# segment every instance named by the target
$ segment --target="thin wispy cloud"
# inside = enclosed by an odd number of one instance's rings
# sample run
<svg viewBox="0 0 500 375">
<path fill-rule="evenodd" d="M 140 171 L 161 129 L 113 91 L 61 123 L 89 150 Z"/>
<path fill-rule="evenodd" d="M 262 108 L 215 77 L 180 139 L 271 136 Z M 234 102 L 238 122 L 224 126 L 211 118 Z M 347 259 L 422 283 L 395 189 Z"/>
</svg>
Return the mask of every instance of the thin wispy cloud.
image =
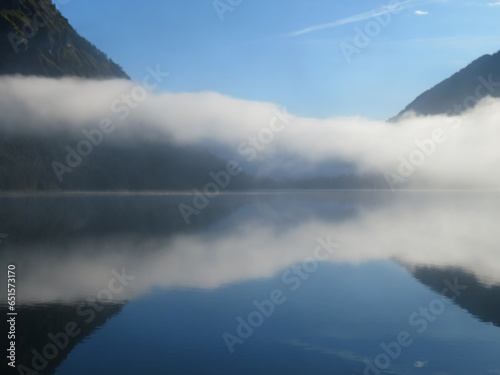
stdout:
<svg viewBox="0 0 500 375">
<path fill-rule="evenodd" d="M 493 6 L 492 7 L 496 6 L 500 6 L 500 1 L 492 3 L 490 3 L 486 4 L 489 6 Z"/>
<path fill-rule="evenodd" d="M 425 11 L 418 10 L 414 12 L 416 15 L 428 15 L 428 13 L 429 12 Z"/>
<path fill-rule="evenodd" d="M 414 5 L 418 0 L 407 0 L 401 2 L 389 5 L 385 5 L 376 9 L 365 12 L 352 16 L 340 19 L 329 23 L 325 23 L 311 26 L 298 30 L 291 32 L 278 35 L 278 37 L 289 38 L 310 33 L 313 32 L 332 28 L 352 23 L 370 19 L 386 13 L 391 12 L 397 9 L 399 11 L 410 7 Z"/>
</svg>

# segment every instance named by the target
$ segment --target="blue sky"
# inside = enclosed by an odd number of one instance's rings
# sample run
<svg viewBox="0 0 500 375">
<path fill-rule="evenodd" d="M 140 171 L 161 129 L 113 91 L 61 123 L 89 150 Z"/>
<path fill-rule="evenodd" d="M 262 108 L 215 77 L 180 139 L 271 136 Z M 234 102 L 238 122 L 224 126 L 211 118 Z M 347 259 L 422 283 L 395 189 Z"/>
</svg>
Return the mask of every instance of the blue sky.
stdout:
<svg viewBox="0 0 500 375">
<path fill-rule="evenodd" d="M 321 118 L 358 115 L 374 119 L 385 119 L 397 113 L 418 95 L 485 53 L 494 53 L 500 49 L 500 4 L 495 0 L 402 0 L 397 13 L 391 13 L 391 20 L 383 26 L 366 12 L 387 12 L 388 0 L 273 0 L 243 0 L 220 18 L 214 6 L 214 0 L 146 0 L 142 1 L 118 0 L 59 0 L 58 7 L 75 29 L 119 63 L 134 80 L 141 80 L 145 74 L 145 67 L 157 65 L 171 74 L 160 90 L 176 92 L 216 91 L 226 95 L 244 99 L 273 102 L 298 115 Z M 373 30 L 369 45 L 357 49 L 348 63 L 340 46 L 360 47 L 353 41 L 358 31 Z M 320 25 L 329 25 L 315 30 L 294 36 L 294 32 Z M 237 4 L 238 0 L 220 0 L 220 3 Z"/>
</svg>

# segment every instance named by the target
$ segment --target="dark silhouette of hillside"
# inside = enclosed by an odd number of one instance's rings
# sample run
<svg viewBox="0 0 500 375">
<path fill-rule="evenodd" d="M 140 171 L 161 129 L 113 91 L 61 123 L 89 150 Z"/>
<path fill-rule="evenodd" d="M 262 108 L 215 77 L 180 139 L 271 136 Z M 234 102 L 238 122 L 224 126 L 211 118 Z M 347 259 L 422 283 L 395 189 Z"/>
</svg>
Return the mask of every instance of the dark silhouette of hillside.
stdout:
<svg viewBox="0 0 500 375">
<path fill-rule="evenodd" d="M 49 0 L 1 0 L 0 7 L 0 74 L 12 74 L 35 75 L 51 77 L 74 76 L 89 78 L 128 78 L 127 74 L 115 63 L 88 41 L 79 35 Z"/>
<path fill-rule="evenodd" d="M 410 271 L 416 279 L 436 292 L 441 293 L 445 285 L 443 284 L 444 280 L 449 280 L 452 284 L 456 278 L 458 284 L 466 286 L 465 290 L 461 291 L 459 296 L 457 296 L 454 302 L 461 307 L 468 311 L 482 322 L 491 323 L 500 328 L 500 286 L 497 285 L 489 286 L 482 284 L 476 276 L 462 269 L 454 268 L 417 267 Z"/>
<path fill-rule="evenodd" d="M 419 115 L 425 115 L 448 114 L 456 115 L 461 113 L 466 110 L 475 106 L 479 100 L 487 96 L 500 97 L 500 51 L 492 55 L 483 55 L 450 77 L 444 80 L 420 95 L 396 116 L 389 121 L 396 121 L 405 113 L 412 111 Z"/>
</svg>

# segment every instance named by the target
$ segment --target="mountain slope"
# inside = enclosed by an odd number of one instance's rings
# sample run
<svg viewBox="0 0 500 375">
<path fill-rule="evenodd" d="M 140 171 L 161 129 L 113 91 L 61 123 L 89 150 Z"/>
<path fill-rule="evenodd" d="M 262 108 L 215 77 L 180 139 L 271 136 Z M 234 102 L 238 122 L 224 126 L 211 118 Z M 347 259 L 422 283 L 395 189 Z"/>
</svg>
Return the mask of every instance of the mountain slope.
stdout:
<svg viewBox="0 0 500 375">
<path fill-rule="evenodd" d="M 467 287 L 454 299 L 454 303 L 468 311 L 482 322 L 491 323 L 500 328 L 500 286 L 496 285 L 484 285 L 476 275 L 461 269 L 455 268 L 442 268 L 427 266 L 419 266 L 409 271 L 417 280 L 423 284 L 428 286 L 437 293 L 441 293 L 445 285 L 443 280 L 454 281 L 458 284 Z"/>
<path fill-rule="evenodd" d="M 77 163 L 78 167 L 68 167 L 69 147 L 73 152 L 77 145 L 88 140 L 77 130 L 62 126 L 57 130 L 47 130 L 34 134 L 9 131 L 5 118 L 0 117 L 0 190 L 190 190 L 194 188 L 202 190 L 213 181 L 209 174 L 227 170 L 227 162 L 200 146 L 192 145 L 180 145 L 169 139 L 166 134 L 151 133 L 147 123 L 134 125 L 134 131 L 121 127 L 108 136 Z M 95 79 L 116 78 L 128 78 L 125 72 L 103 53 L 77 33 L 49 0 L 0 0 L 0 75 L 36 75 L 54 78 L 72 76 Z M 255 188 L 279 188 L 283 187 L 314 188 L 378 187 L 380 183 L 373 180 L 341 175 L 334 178 L 325 178 L 277 182 L 271 178 L 253 176 L 243 172 L 231 177 L 231 183 L 223 188 L 227 190 Z M 29 126 L 44 129 L 44 119 L 35 118 Z M 91 133 L 97 124 L 85 124 L 85 130 Z M 9 96 L 0 94 L 0 100 L 10 100 Z M 23 102 L 21 110 L 31 104 Z M 113 117 L 112 111 L 108 114 Z"/>
<path fill-rule="evenodd" d="M 500 51 L 492 55 L 484 55 L 477 59 L 461 70 L 420 95 L 395 117 L 391 119 L 393 121 L 399 118 L 406 112 L 412 111 L 419 115 L 451 114 L 456 115 L 473 106 L 481 99 L 487 96 L 500 97 Z"/>
<path fill-rule="evenodd" d="M 49 0 L 1 0 L 0 5 L 0 74 L 13 74 L 38 75 L 51 77 L 74 76 L 89 78 L 128 78 L 127 74 L 115 63 L 89 42 L 77 33 Z"/>
<path fill-rule="evenodd" d="M 58 180 L 52 163 L 65 160 L 67 145 L 74 145 L 81 140 L 82 134 L 77 132 L 57 131 L 47 131 L 41 134 L 12 134 L 2 128 L 0 119 L 0 190 L 149 190 L 202 188 L 208 181 L 209 172 L 225 169 L 226 162 L 199 147 L 175 145 L 165 137 L 159 137 L 154 142 L 137 135 L 128 138 L 126 142 L 119 141 L 120 130 L 107 139 L 71 173 L 64 174 L 64 179 Z M 49 0 L 0 0 L 0 75 L 20 74 L 54 77 L 74 76 L 86 78 L 128 78 L 127 74 L 103 53 L 77 33 Z M 243 173 L 231 182 L 231 187 L 243 186 L 241 180 L 248 184 L 248 177 Z"/>
</svg>

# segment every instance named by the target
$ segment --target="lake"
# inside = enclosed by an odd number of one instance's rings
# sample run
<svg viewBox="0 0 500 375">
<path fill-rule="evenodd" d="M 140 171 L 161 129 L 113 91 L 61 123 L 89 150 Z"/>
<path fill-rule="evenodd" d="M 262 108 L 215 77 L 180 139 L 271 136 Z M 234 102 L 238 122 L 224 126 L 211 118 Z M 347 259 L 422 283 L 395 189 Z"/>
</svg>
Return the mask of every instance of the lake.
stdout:
<svg viewBox="0 0 500 375">
<path fill-rule="evenodd" d="M 190 194 L 16 194 L 0 196 L 0 236 L 1 308 L 4 315 L 15 310 L 15 325 L 3 318 L 2 349 L 9 354 L 8 334 L 14 325 L 16 374 L 355 374 L 500 374 L 500 237 L 499 233 L 500 199 L 499 192 L 350 191 L 286 192 L 220 194 L 194 210 L 187 223 L 179 207 L 195 207 Z M 15 307 L 8 311 L 8 266 L 15 271 Z M 4 366 L 12 361 L 4 356 Z"/>
</svg>

